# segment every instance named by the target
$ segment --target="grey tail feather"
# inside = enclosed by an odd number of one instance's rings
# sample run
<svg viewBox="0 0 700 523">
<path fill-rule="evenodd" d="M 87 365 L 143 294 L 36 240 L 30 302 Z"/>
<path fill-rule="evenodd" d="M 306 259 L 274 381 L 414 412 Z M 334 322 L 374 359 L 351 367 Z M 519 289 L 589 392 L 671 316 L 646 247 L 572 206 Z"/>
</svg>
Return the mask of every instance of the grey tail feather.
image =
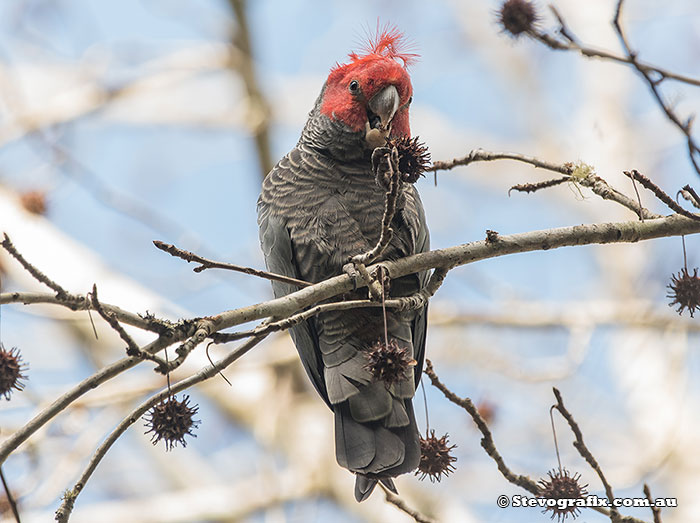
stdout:
<svg viewBox="0 0 700 523">
<path fill-rule="evenodd" d="M 396 488 L 392 478 L 388 477 L 384 478 L 381 478 L 380 481 L 388 490 L 397 495 L 398 495 L 398 491 Z"/>
<path fill-rule="evenodd" d="M 365 500 L 370 496 L 374 489 L 377 483 L 377 479 L 372 479 L 362 474 L 357 474 L 355 484 L 355 497 L 358 502 L 361 502 Z"/>
</svg>

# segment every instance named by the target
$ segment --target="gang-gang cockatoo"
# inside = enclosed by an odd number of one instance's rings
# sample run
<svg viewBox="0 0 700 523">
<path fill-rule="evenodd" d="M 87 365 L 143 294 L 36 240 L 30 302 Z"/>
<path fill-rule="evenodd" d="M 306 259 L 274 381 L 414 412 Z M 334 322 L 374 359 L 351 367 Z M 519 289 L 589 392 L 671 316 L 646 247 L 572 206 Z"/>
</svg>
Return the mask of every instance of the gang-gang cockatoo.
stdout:
<svg viewBox="0 0 700 523">
<path fill-rule="evenodd" d="M 265 179 L 258 203 L 258 219 L 261 245 L 269 271 L 315 283 L 340 274 L 353 256 L 369 251 L 379 240 L 386 190 L 373 170 L 372 154 L 377 147 L 385 146 L 388 138 L 408 137 L 412 84 L 406 67 L 415 55 L 401 51 L 402 35 L 395 29 L 379 31 L 362 53 L 351 53 L 349 63 L 333 66 L 311 112 L 297 144 L 272 170 Z M 412 399 L 420 379 L 425 349 L 427 308 L 398 312 L 387 308 L 386 322 L 390 343 L 405 350 L 416 366 L 408 367 L 402 379 L 386 382 L 368 369 L 368 350 L 384 340 L 384 321 L 381 308 L 369 307 L 325 312 L 291 328 L 291 334 L 304 367 L 318 393 L 335 414 L 336 462 L 356 474 L 355 497 L 359 502 L 368 498 L 378 481 L 394 492 L 393 477 L 415 470 L 420 462 L 420 446 Z M 414 185 L 402 182 L 392 225 L 393 237 L 380 259 L 394 259 L 429 250 L 429 237 L 422 204 Z M 411 274 L 390 282 L 390 297 L 414 295 L 425 286 L 428 273 Z M 276 298 L 299 289 L 294 285 L 272 282 Z M 346 295 L 350 299 L 367 298 L 367 288 Z"/>
</svg>

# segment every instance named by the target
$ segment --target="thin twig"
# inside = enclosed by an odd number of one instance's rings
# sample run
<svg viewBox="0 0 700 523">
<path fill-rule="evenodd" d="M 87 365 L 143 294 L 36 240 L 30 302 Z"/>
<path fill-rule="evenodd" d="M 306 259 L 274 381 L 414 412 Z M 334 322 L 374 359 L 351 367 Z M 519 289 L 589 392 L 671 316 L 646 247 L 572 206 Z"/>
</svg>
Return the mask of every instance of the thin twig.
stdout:
<svg viewBox="0 0 700 523">
<path fill-rule="evenodd" d="M 386 157 L 387 173 L 380 172 L 384 163 L 380 160 L 374 167 L 377 180 L 387 180 L 388 186 L 385 195 L 385 205 L 381 223 L 380 235 L 375 246 L 366 252 L 352 257 L 351 262 L 355 269 L 359 273 L 368 289 L 372 299 L 381 302 L 384 290 L 383 286 L 376 281 L 367 270 L 366 265 L 371 264 L 379 258 L 389 245 L 393 237 L 393 230 L 391 226 L 396 210 L 396 206 L 402 182 L 400 172 L 398 168 L 398 153 L 396 147 L 391 147 Z"/>
<path fill-rule="evenodd" d="M 566 176 L 557 178 L 535 183 L 518 184 L 511 187 L 508 191 L 508 195 L 510 196 L 511 191 L 515 191 L 528 193 L 535 192 L 539 190 L 556 186 L 571 180 L 570 176 Z"/>
<path fill-rule="evenodd" d="M 6 496 L 7 501 L 9 504 L 16 522 L 17 523 L 21 523 L 20 518 L 19 512 L 16 501 L 8 485 L 1 467 L 0 468 L 0 479 L 2 483 Z"/>
<path fill-rule="evenodd" d="M 213 331 L 212 325 L 210 321 L 205 319 L 200 319 L 195 333 L 182 343 L 176 350 L 177 357 L 166 365 L 167 373 L 179 367 L 191 352 L 208 337 L 210 336 Z"/>
<path fill-rule="evenodd" d="M 430 170 L 449 170 L 459 166 L 466 166 L 475 162 L 493 161 L 506 159 L 525 163 L 546 170 L 562 174 L 569 177 L 569 181 L 586 187 L 603 199 L 613 201 L 631 210 L 644 219 L 658 218 L 662 215 L 655 214 L 644 208 L 640 209 L 635 201 L 612 187 L 603 179 L 595 174 L 594 170 L 589 166 L 568 162 L 561 164 L 550 162 L 533 157 L 516 153 L 490 152 L 479 149 L 471 151 L 467 156 L 447 161 L 440 161 L 434 162 Z"/>
<path fill-rule="evenodd" d="M 56 520 L 60 523 L 66 523 L 69 519 L 76 499 L 81 492 L 99 464 L 111 447 L 123 433 L 151 408 L 171 394 L 175 394 L 217 375 L 219 371 L 227 367 L 246 353 L 266 337 L 260 336 L 248 340 L 214 365 L 206 367 L 197 373 L 154 395 L 149 398 L 122 420 L 120 424 L 114 429 L 100 446 L 96 449 L 87 466 L 74 486 L 64 497 L 64 501 L 56 512 Z"/>
<path fill-rule="evenodd" d="M 37 414 L 26 424 L 3 441 L 0 447 L 0 465 L 4 462 L 11 453 L 37 431 L 76 400 L 105 382 L 140 363 L 142 359 L 131 357 L 127 357 L 119 360 L 90 376 L 75 386 Z M 180 336 L 184 336 L 184 332 L 175 331 L 169 336 L 162 336 L 152 342 L 141 350 L 145 352 L 154 353 L 168 345 L 178 341 Z"/>
<path fill-rule="evenodd" d="M 384 300 L 383 303 L 372 300 L 350 300 L 320 304 L 296 314 L 291 315 L 281 320 L 273 322 L 265 322 L 253 329 L 231 333 L 215 332 L 208 337 L 215 343 L 220 344 L 260 335 L 266 335 L 288 329 L 319 314 L 331 311 L 335 311 L 369 307 L 374 308 L 385 307 L 400 310 L 411 310 L 423 307 L 429 298 L 433 296 L 442 283 L 448 271 L 443 268 L 436 268 L 424 289 L 414 295 Z"/>
<path fill-rule="evenodd" d="M 552 171 L 565 175 L 571 175 L 573 168 L 573 164 L 569 163 L 565 164 L 558 164 L 542 160 L 538 158 L 517 153 L 499 152 L 491 152 L 480 149 L 474 149 L 466 156 L 447 161 L 435 161 L 430 167 L 425 170 L 429 171 L 448 170 L 458 166 L 466 166 L 474 162 L 484 162 L 508 159 L 529 164 L 535 167 Z"/>
<path fill-rule="evenodd" d="M 381 485 L 385 495 L 385 500 L 398 508 L 405 513 L 412 517 L 417 523 L 436 523 L 435 520 L 424 515 L 417 510 L 407 505 L 405 501 L 400 497 L 391 492 L 383 485 Z"/>
<path fill-rule="evenodd" d="M 91 306 L 90 300 L 83 296 L 68 294 L 64 297 L 58 298 L 56 294 L 50 293 L 22 292 L 9 292 L 0 294 L 0 304 L 15 303 L 19 303 L 27 305 L 34 304 L 50 304 L 63 306 L 73 311 L 89 310 Z M 101 303 L 104 310 L 113 315 L 121 322 L 145 330 L 157 333 L 162 333 L 174 328 L 176 324 L 170 322 L 166 320 L 156 318 L 152 316 L 141 316 L 122 309 L 114 305 Z"/>
<path fill-rule="evenodd" d="M 482 434 L 481 445 L 489 456 L 495 461 L 498 469 L 507 481 L 520 487 L 535 495 L 540 495 L 540 489 L 536 482 L 527 476 L 516 474 L 511 471 L 498 451 L 489 428 L 477 408 L 469 398 L 461 398 L 448 389 L 439 379 L 434 370 L 430 360 L 426 358 L 425 374 L 430 378 L 432 385 L 441 391 L 448 400 L 464 409 L 472 418 L 477 427 Z"/>
<path fill-rule="evenodd" d="M 157 356 L 141 350 L 138 345 L 134 340 L 124 329 L 114 315 L 105 311 L 98 300 L 97 289 L 96 284 L 93 284 L 93 288 L 91 294 L 91 301 L 94 308 L 103 319 L 108 322 L 112 329 L 116 331 L 120 337 L 127 345 L 126 355 L 129 356 L 145 359 L 155 362 L 158 366 L 156 370 L 164 374 L 167 372 L 167 363 Z"/>
<path fill-rule="evenodd" d="M 567 41 L 562 41 L 540 31 L 529 31 L 528 35 L 546 45 L 554 50 L 573 51 L 579 52 L 583 56 L 589 58 L 597 58 L 625 64 L 631 64 L 633 63 L 629 56 L 620 55 L 607 51 L 593 48 L 582 44 L 574 37 L 572 32 L 559 12 L 553 5 L 549 6 L 560 25 L 558 31 Z M 660 81 L 667 79 L 675 80 L 689 85 L 700 86 L 700 79 L 676 73 L 655 65 L 643 62 L 637 62 L 639 66 L 649 74 L 654 74 L 658 76 Z"/>
<path fill-rule="evenodd" d="M 154 240 L 153 243 L 157 248 L 171 255 L 182 259 L 188 262 L 200 263 L 200 266 L 193 268 L 194 272 L 201 272 L 207 269 L 217 268 L 239 272 L 255 276 L 274 281 L 291 284 L 300 287 L 306 287 L 311 285 L 311 283 L 301 280 L 256 269 L 223 262 L 219 262 L 207 259 L 189 251 L 183 250 L 171 244 L 168 244 L 158 240 Z"/>
<path fill-rule="evenodd" d="M 700 216 L 692 213 L 686 210 L 678 204 L 658 186 L 647 177 L 635 170 L 630 171 L 622 171 L 626 176 L 634 180 L 638 181 L 647 189 L 654 193 L 656 197 L 676 213 L 688 218 L 695 220 L 700 221 Z"/>
<path fill-rule="evenodd" d="M 4 232 L 4 240 L 0 243 L 10 255 L 16 259 L 36 280 L 46 285 L 50 288 L 56 291 L 57 297 L 62 298 L 68 294 L 66 290 L 48 277 L 26 260 L 15 248 L 8 235 Z"/>
<path fill-rule="evenodd" d="M 496 462 L 498 469 L 507 481 L 528 491 L 536 496 L 540 495 L 541 489 L 530 477 L 516 474 L 509 469 L 496 447 L 491 433 L 485 421 L 469 398 L 462 398 L 458 396 L 445 386 L 439 379 L 434 370 L 430 360 L 426 358 L 425 374 L 429 376 L 432 385 L 439 389 L 448 400 L 466 410 L 473 420 L 482 434 L 481 445 L 489 456 Z M 632 517 L 621 518 L 616 509 L 608 510 L 602 507 L 589 507 L 611 518 L 612 523 L 644 523 L 643 521 Z M 578 431 L 582 445 L 582 434 L 568 412 L 564 416 L 574 432 Z M 563 406 L 560 395 L 556 397 L 560 403 L 554 407 L 562 412 Z M 590 457 L 595 464 L 595 459 L 589 453 Z M 554 388 L 556 396 L 558 391 Z"/>
<path fill-rule="evenodd" d="M 700 174 L 700 165 L 695 155 L 700 155 L 700 148 L 691 133 L 692 117 L 683 122 L 674 111 L 664 100 L 659 89 L 660 84 L 667 79 L 671 79 L 695 86 L 700 86 L 700 79 L 674 73 L 660 67 L 642 62 L 637 59 L 637 54 L 631 48 L 624 33 L 621 23 L 621 15 L 624 0 L 618 0 L 612 22 L 620 40 L 625 52 L 624 57 L 607 51 L 598 50 L 585 46 L 578 42 L 562 16 L 554 6 L 549 6 L 559 23 L 559 33 L 564 39 L 559 39 L 535 28 L 530 29 L 526 34 L 554 50 L 575 51 L 588 58 L 598 58 L 633 66 L 642 76 L 648 85 L 654 98 L 669 120 L 682 131 L 686 138 L 690 161 L 697 173 Z"/>
<path fill-rule="evenodd" d="M 643 491 L 648 502 L 649 502 L 650 506 L 653 516 L 653 523 L 662 523 L 661 516 L 661 510 L 659 507 L 655 506 L 653 498 L 652 498 L 649 486 L 645 483 L 643 487 Z"/>
<path fill-rule="evenodd" d="M 579 453 L 597 473 L 604 487 L 610 506 L 610 512 L 612 523 L 617 523 L 620 519 L 619 513 L 614 504 L 615 497 L 613 491 L 596 459 L 584 443 L 582 431 L 568 410 L 565 408 L 561 394 L 557 388 L 553 387 L 553 390 L 557 403 L 555 407 L 567 421 L 575 437 L 574 447 L 578 450 Z"/>
<path fill-rule="evenodd" d="M 670 105 L 666 103 L 659 89 L 659 85 L 664 78 L 663 74 L 660 79 L 655 79 L 650 76 L 650 70 L 638 62 L 636 52 L 632 51 L 624 32 L 621 22 L 622 11 L 624 0 L 618 0 L 616 7 L 615 14 L 612 22 L 629 61 L 642 76 L 647 83 L 656 101 L 669 120 L 685 135 L 689 154 L 689 158 L 697 173 L 700 174 L 700 165 L 696 159 L 696 155 L 700 154 L 700 148 L 691 133 L 692 125 L 692 118 L 690 118 L 683 123 Z"/>
<path fill-rule="evenodd" d="M 689 185 L 685 185 L 679 193 L 685 200 L 690 202 L 696 208 L 700 209 L 700 197 L 694 189 Z"/>
<path fill-rule="evenodd" d="M 326 303 L 318 305 L 299 313 L 291 315 L 281 320 L 273 322 L 263 323 L 251 330 L 229 333 L 216 332 L 209 336 L 214 342 L 220 344 L 260 335 L 265 335 L 285 330 L 290 328 L 321 313 L 332 311 L 345 310 L 367 307 L 381 307 L 382 303 L 371 300 L 348 300 L 338 302 Z M 398 300 L 386 300 L 386 306 L 399 308 L 405 306 L 404 302 L 399 303 Z"/>
</svg>

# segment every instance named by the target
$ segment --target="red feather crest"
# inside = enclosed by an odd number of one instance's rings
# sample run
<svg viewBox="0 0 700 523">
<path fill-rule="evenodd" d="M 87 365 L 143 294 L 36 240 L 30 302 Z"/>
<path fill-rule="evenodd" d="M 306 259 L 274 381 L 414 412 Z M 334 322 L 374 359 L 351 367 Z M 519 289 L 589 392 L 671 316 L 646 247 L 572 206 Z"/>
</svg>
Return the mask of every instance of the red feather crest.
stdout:
<svg viewBox="0 0 700 523">
<path fill-rule="evenodd" d="M 405 37 L 397 27 L 387 25 L 382 28 L 378 26 L 375 35 L 367 34 L 368 41 L 363 45 L 362 54 L 353 52 L 348 55 L 352 63 L 360 62 L 368 59 L 385 58 L 401 61 L 405 69 L 412 64 L 418 59 L 419 55 L 410 51 L 412 50 L 411 44 L 407 42 Z M 346 64 L 338 64 L 338 68 L 342 67 Z"/>
</svg>

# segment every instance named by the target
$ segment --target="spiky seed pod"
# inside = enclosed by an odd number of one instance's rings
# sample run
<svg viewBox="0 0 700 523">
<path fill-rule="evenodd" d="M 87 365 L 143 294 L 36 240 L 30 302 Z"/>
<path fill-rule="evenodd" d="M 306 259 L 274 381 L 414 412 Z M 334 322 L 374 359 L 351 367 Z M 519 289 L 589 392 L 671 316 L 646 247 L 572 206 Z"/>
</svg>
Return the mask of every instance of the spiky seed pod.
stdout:
<svg viewBox="0 0 700 523">
<path fill-rule="evenodd" d="M 366 353 L 367 361 L 365 367 L 373 376 L 377 381 L 382 381 L 388 386 L 403 380 L 409 379 L 408 369 L 417 364 L 416 360 L 411 357 L 407 348 L 401 348 L 395 340 L 391 340 L 388 345 L 381 341 L 374 343 Z"/>
<path fill-rule="evenodd" d="M 456 469 L 452 464 L 458 459 L 451 455 L 450 451 L 456 447 L 456 445 L 448 445 L 448 434 L 443 435 L 441 438 L 437 438 L 433 429 L 427 438 L 420 437 L 421 456 L 416 476 L 420 476 L 421 481 L 428 477 L 430 478 L 431 482 L 440 481 L 443 475 L 447 476 Z"/>
<path fill-rule="evenodd" d="M 28 365 L 22 361 L 20 352 L 15 346 L 7 351 L 1 343 L 0 346 L 0 396 L 4 396 L 9 401 L 13 390 L 22 391 L 25 385 L 22 380 L 26 379 L 25 373 L 28 369 Z"/>
<path fill-rule="evenodd" d="M 516 38 L 534 28 L 539 19 L 534 3 L 527 0 L 508 0 L 502 4 L 498 14 L 498 21 L 502 27 L 503 31 Z"/>
<path fill-rule="evenodd" d="M 166 445 L 166 450 L 171 450 L 179 443 L 186 448 L 185 435 L 196 436 L 192 431 L 201 421 L 192 419 L 198 410 L 198 405 L 188 406 L 189 396 L 184 395 L 182 400 L 178 401 L 175 396 L 167 398 L 156 405 L 149 411 L 145 426 L 150 428 L 145 434 L 152 433 L 151 441 L 155 446 L 162 438 Z"/>
<path fill-rule="evenodd" d="M 541 489 L 539 497 L 545 499 L 582 499 L 586 497 L 588 493 L 586 489 L 588 485 L 580 485 L 579 481 L 580 477 L 579 472 L 572 476 L 566 468 L 558 470 L 553 470 L 548 472 L 549 479 L 540 479 L 538 483 Z M 551 519 L 557 518 L 558 522 L 564 521 L 570 514 L 574 520 L 580 513 L 580 509 L 575 506 L 560 506 L 556 505 L 547 506 L 544 512 L 552 511 Z"/>
<path fill-rule="evenodd" d="M 672 299 L 670 306 L 678 305 L 677 313 L 683 314 L 683 310 L 687 308 L 690 314 L 691 318 L 694 317 L 695 310 L 700 308 L 700 279 L 698 276 L 698 268 L 694 268 L 692 277 L 686 268 L 683 268 L 678 275 L 672 275 L 671 283 L 668 285 L 669 293 L 667 297 Z"/>
<path fill-rule="evenodd" d="M 389 145 L 396 147 L 398 153 L 399 161 L 398 169 L 401 173 L 403 181 L 410 183 L 415 183 L 424 173 L 430 165 L 431 156 L 426 145 L 418 141 L 418 137 L 412 137 L 402 136 L 389 140 Z"/>
</svg>

